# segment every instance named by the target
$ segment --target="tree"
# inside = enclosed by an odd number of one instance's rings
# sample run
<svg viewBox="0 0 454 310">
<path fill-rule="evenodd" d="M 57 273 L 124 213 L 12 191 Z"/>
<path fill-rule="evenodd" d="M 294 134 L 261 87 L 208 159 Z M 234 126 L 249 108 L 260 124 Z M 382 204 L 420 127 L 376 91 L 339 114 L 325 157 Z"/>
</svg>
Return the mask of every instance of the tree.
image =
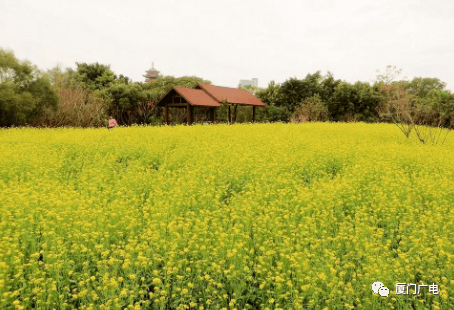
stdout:
<svg viewBox="0 0 454 310">
<path fill-rule="evenodd" d="M 40 71 L 28 61 L 21 61 L 17 59 L 12 51 L 6 51 L 0 48 L 0 126 L 4 126 L 23 125 L 34 121 L 42 115 L 44 108 L 49 108 L 56 109 L 58 102 L 58 97 L 52 87 L 48 77 Z"/>
<path fill-rule="evenodd" d="M 52 83 L 53 88 L 58 95 L 59 99 L 57 110 L 46 108 L 44 110 L 43 116 L 34 124 L 49 127 L 69 126 L 74 127 L 98 127 L 105 126 L 107 105 L 106 101 L 101 98 L 94 96 L 92 91 L 82 86 L 75 84 L 71 84 L 71 75 L 74 71 L 68 68 L 64 72 L 59 65 L 47 71 L 49 78 Z"/>
<path fill-rule="evenodd" d="M 336 80 L 331 72 L 328 72 L 326 76 L 325 75 L 320 83 L 320 91 L 319 93 L 322 101 L 327 102 L 331 101 L 334 94 L 337 86 L 341 83 L 341 80 Z"/>
<path fill-rule="evenodd" d="M 383 90 L 386 95 L 378 107 L 378 112 L 381 117 L 386 120 L 391 120 L 404 134 L 408 139 L 413 130 L 421 143 L 433 142 L 432 143 L 444 142 L 449 132 L 448 130 L 443 130 L 442 125 L 444 115 L 429 105 L 425 105 L 418 96 L 411 94 L 408 90 L 408 82 L 395 83 L 388 85 L 383 85 Z"/>
<path fill-rule="evenodd" d="M 185 76 L 177 78 L 170 76 L 160 76 L 156 79 L 143 84 L 142 86 L 145 91 L 150 95 L 153 101 L 157 101 L 165 94 L 174 86 L 177 86 L 191 88 L 195 86 L 196 84 L 200 83 L 207 84 L 211 84 L 211 82 L 198 77 L 192 76 Z"/>
<path fill-rule="evenodd" d="M 329 112 L 332 118 L 337 121 L 341 120 L 345 120 L 345 118 L 352 118 L 355 113 L 355 105 L 357 105 L 359 101 L 359 95 L 357 91 L 354 86 L 346 82 L 341 82 L 336 88 L 331 100 L 327 104 Z"/>
<path fill-rule="evenodd" d="M 258 108 L 257 111 L 257 121 L 262 122 L 288 122 L 291 115 L 291 113 L 286 107 L 282 107 L 273 105 L 268 106 L 267 104 L 267 106 Z"/>
<path fill-rule="evenodd" d="M 327 104 L 331 117 L 335 120 L 375 121 L 378 116 L 376 108 L 382 99 L 382 94 L 378 86 L 372 86 L 368 83 L 359 81 L 352 85 L 346 82 L 342 82 L 337 86 L 333 95 Z"/>
<path fill-rule="evenodd" d="M 442 91 L 433 87 L 424 98 L 420 98 L 421 105 L 426 109 L 431 112 L 427 119 L 427 124 L 433 126 L 439 126 L 445 128 L 452 128 L 454 124 L 454 94 L 452 94 L 448 91 Z"/>
<path fill-rule="evenodd" d="M 302 81 L 302 99 L 304 100 L 307 98 L 312 97 L 317 94 L 321 94 L 322 92 L 321 82 L 323 81 L 323 76 L 322 76 L 320 71 L 318 71 L 312 74 L 307 74 L 306 76 Z"/>
<path fill-rule="evenodd" d="M 126 124 L 130 124 L 139 121 L 136 114 L 139 113 L 139 103 L 144 103 L 150 101 L 141 85 L 134 83 L 127 84 L 121 83 L 111 83 L 109 87 L 105 89 L 101 92 L 102 96 L 108 100 L 110 104 L 109 113 L 114 114 L 116 118 L 118 118 L 121 123 Z"/>
<path fill-rule="evenodd" d="M 295 110 L 301 103 L 304 98 L 306 91 L 304 83 L 296 78 L 291 78 L 282 83 L 280 90 L 280 95 L 275 105 L 280 107 L 284 107 L 288 109 L 292 114 Z"/>
<path fill-rule="evenodd" d="M 273 106 L 277 104 L 280 100 L 280 86 L 279 84 L 275 84 L 275 81 L 271 81 L 268 85 L 268 87 L 263 89 L 259 89 L 256 93 L 256 97 L 260 99 L 262 102 L 268 106 Z"/>
<path fill-rule="evenodd" d="M 279 100 L 276 105 L 286 107 L 289 111 L 293 113 L 300 105 L 303 100 L 316 94 L 319 94 L 323 91 L 320 84 L 323 78 L 319 70 L 313 74 L 308 74 L 303 80 L 299 80 L 296 78 L 291 78 L 283 83 L 280 88 L 280 95 Z"/>
<path fill-rule="evenodd" d="M 267 106 L 261 107 L 257 110 L 256 120 L 260 122 L 275 122 L 282 121 L 286 122 L 290 119 L 291 113 L 286 106 L 280 106 L 282 101 L 281 96 L 281 85 L 274 82 L 276 81 L 271 81 L 266 88 L 258 90 L 255 95 L 259 99 Z"/>
<path fill-rule="evenodd" d="M 378 73 L 376 77 L 376 82 L 381 82 L 387 85 L 391 84 L 402 72 L 402 69 L 395 67 L 397 66 L 388 65 L 386 68 L 385 72 L 382 73 L 378 70 L 375 71 Z"/>
<path fill-rule="evenodd" d="M 425 78 L 419 77 L 415 78 L 410 82 L 404 80 L 400 81 L 394 81 L 396 77 L 403 71 L 395 66 L 388 66 L 385 73 L 377 75 L 377 79 L 376 86 L 380 86 L 383 91 L 383 97 L 380 103 L 377 107 L 377 111 L 382 119 L 392 121 L 404 134 L 408 138 L 413 130 L 421 143 L 429 142 L 436 143 L 442 140 L 442 144 L 449 131 L 444 131 L 443 127 L 451 127 L 454 121 L 452 109 L 451 94 L 444 91 L 445 83 L 436 78 Z"/>
<path fill-rule="evenodd" d="M 375 110 L 383 98 L 383 95 L 380 88 L 376 85 L 372 86 L 366 82 L 356 82 L 353 86 L 359 96 L 359 100 L 355 104 L 355 119 L 359 121 L 372 122 L 378 120 L 378 114 Z"/>
<path fill-rule="evenodd" d="M 408 139 L 414 127 L 416 117 L 415 113 L 416 102 L 414 96 L 411 96 L 406 90 L 405 85 L 394 83 L 391 85 L 383 84 L 383 89 L 385 96 L 377 108 L 377 110 L 381 118 L 385 120 L 392 121 L 402 132 Z"/>
<path fill-rule="evenodd" d="M 72 76 L 73 82 L 86 88 L 92 91 L 96 91 L 104 89 L 109 87 L 109 85 L 117 79 L 116 75 L 110 70 L 110 65 L 105 65 L 101 64 L 97 63 L 92 64 L 82 63 L 76 63 L 77 67 L 76 72 Z M 121 76 L 121 79 L 125 80 L 125 77 Z M 126 81 L 129 81 L 129 78 L 126 78 Z"/>
<path fill-rule="evenodd" d="M 304 118 L 310 121 L 324 121 L 328 120 L 329 112 L 325 102 L 323 102 L 319 94 L 315 94 L 314 96 L 306 98 L 302 103 L 300 107 L 297 108 L 294 114 L 300 120 Z"/>
<path fill-rule="evenodd" d="M 421 98 L 425 98 L 429 93 L 432 90 L 444 91 L 446 84 L 438 79 L 439 78 L 428 78 L 416 77 L 409 83 L 408 87 L 408 91 L 412 94 L 417 96 Z"/>
</svg>

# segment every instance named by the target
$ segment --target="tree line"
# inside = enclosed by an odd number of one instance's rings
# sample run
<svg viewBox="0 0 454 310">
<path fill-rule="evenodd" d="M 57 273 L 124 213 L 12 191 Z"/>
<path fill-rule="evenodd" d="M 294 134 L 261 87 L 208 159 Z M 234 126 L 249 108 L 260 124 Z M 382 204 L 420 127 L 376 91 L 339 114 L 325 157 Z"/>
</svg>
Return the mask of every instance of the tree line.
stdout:
<svg viewBox="0 0 454 310">
<path fill-rule="evenodd" d="M 156 106 L 157 101 L 174 86 L 192 87 L 198 83 L 212 83 L 196 76 L 175 77 L 171 76 L 160 76 L 155 80 L 147 82 L 134 82 L 122 74 L 116 75 L 109 66 L 97 63 L 76 63 L 76 69 L 56 67 L 44 73 L 28 61 L 17 60 L 12 51 L 0 49 L 0 127 L 21 126 L 25 125 L 47 127 L 71 126 L 80 127 L 104 127 L 110 114 L 122 125 L 141 124 L 159 125 L 163 123 L 163 109 Z M 442 127 L 452 128 L 454 121 L 454 94 L 445 89 L 446 84 L 436 78 L 427 78 L 417 77 L 410 81 L 396 79 L 401 72 L 394 67 L 388 66 L 385 72 L 378 74 L 374 83 L 363 82 L 349 83 L 335 78 L 331 72 L 323 76 L 320 71 L 308 75 L 303 79 L 291 78 L 280 84 L 271 81 L 265 89 L 249 86 L 243 87 L 256 95 L 266 106 L 257 110 L 256 120 L 260 122 L 317 121 L 350 121 L 373 122 L 384 121 L 408 124 L 425 124 Z M 238 107 L 236 122 L 250 122 L 252 118 L 252 107 Z M 184 120 L 184 111 L 175 109 L 171 113 L 171 119 L 176 122 Z M 223 106 L 217 110 L 217 121 L 227 121 L 227 107 Z M 195 109 L 199 121 L 205 118 L 203 109 Z"/>
<path fill-rule="evenodd" d="M 211 82 L 194 76 L 175 77 L 171 76 L 160 76 L 155 80 L 148 82 L 134 82 L 129 78 L 121 74 L 117 76 L 108 65 L 96 63 L 76 63 L 76 69 L 56 67 L 46 72 L 42 72 L 28 61 L 20 61 L 15 57 L 13 52 L 0 49 L 0 127 L 21 126 L 27 125 L 31 126 L 50 127 L 70 126 L 79 127 L 97 127 L 106 126 L 109 115 L 115 117 L 120 125 L 143 124 L 162 124 L 162 109 L 156 107 L 156 102 L 174 86 L 192 87 L 198 83 L 209 83 Z"/>
<path fill-rule="evenodd" d="M 377 75 L 376 79 L 373 83 L 363 82 L 350 83 L 336 79 L 331 72 L 324 76 L 318 71 L 312 74 L 308 74 L 304 79 L 290 78 L 280 85 L 272 82 L 264 89 L 255 89 L 256 96 L 262 100 L 268 107 L 267 116 L 277 121 L 292 119 L 296 121 L 306 120 L 311 121 L 351 121 L 366 122 L 395 121 L 408 122 L 409 120 L 401 115 L 404 112 L 412 115 L 419 114 L 418 124 L 434 125 L 452 128 L 454 121 L 454 95 L 445 88 L 446 84 L 437 78 L 429 78 L 415 77 L 411 81 L 401 80 L 395 80 L 401 70 L 388 66 L 385 72 Z M 396 97 L 400 97 L 401 112 L 396 110 Z"/>
</svg>

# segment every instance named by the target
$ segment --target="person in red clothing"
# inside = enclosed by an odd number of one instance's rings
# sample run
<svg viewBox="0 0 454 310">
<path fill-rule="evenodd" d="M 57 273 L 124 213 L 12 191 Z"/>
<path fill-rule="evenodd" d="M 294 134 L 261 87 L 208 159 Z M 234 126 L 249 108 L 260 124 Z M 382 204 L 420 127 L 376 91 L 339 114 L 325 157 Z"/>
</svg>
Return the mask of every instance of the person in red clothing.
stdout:
<svg viewBox="0 0 454 310">
<path fill-rule="evenodd" d="M 114 127 L 118 126 L 118 125 L 115 119 L 111 116 L 110 115 L 109 120 L 108 129 L 114 128 Z"/>
</svg>

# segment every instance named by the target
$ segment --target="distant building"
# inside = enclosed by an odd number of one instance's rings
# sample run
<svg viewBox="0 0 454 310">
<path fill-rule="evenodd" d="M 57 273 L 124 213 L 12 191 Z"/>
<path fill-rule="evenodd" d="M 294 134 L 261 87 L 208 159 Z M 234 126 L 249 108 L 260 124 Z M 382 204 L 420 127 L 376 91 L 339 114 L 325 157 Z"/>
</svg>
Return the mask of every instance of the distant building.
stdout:
<svg viewBox="0 0 454 310">
<path fill-rule="evenodd" d="M 154 67 L 154 63 L 152 63 L 152 68 L 146 71 L 146 74 L 143 76 L 146 78 L 146 82 L 152 81 L 157 79 L 159 75 L 159 71 L 157 71 Z"/>
<path fill-rule="evenodd" d="M 258 79 L 256 78 L 252 78 L 252 80 L 240 80 L 240 86 L 251 86 L 258 87 Z"/>
</svg>

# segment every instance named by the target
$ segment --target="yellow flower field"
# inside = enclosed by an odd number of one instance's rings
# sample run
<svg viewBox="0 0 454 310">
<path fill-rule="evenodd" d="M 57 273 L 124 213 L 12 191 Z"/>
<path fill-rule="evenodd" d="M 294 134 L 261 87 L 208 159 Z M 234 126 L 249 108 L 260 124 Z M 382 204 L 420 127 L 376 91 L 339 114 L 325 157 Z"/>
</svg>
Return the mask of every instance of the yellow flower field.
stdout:
<svg viewBox="0 0 454 310">
<path fill-rule="evenodd" d="M 108 129 L 0 129 L 0 309 L 344 309 L 454 309 L 454 221 L 451 210 L 454 205 L 454 135 L 449 135 L 444 145 L 421 145 L 414 136 L 407 140 L 394 125 L 382 124 L 353 124 L 303 123 L 157 127 L 135 127 Z M 439 295 L 422 288 L 420 294 L 396 294 L 396 283 L 438 285 Z M 388 298 L 373 293 L 371 287 L 378 280 L 390 290 Z"/>
</svg>

